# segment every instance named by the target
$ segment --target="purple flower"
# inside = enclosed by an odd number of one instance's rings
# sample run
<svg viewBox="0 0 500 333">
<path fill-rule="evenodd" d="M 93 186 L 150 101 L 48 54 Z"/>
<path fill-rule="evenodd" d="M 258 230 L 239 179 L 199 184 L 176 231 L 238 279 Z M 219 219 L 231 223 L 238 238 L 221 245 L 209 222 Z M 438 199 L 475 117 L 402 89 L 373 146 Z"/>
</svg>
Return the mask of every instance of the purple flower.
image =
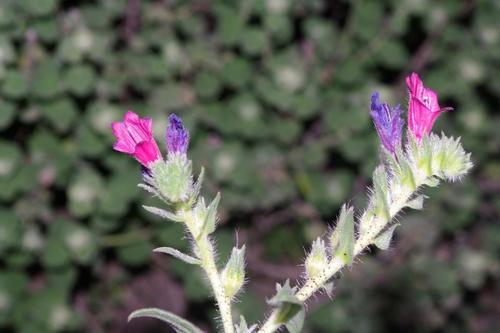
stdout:
<svg viewBox="0 0 500 333">
<path fill-rule="evenodd" d="M 188 148 L 189 142 L 189 134 L 183 125 L 182 121 L 176 114 L 171 114 L 169 117 L 169 125 L 167 128 L 166 138 L 167 150 L 169 154 L 186 154 Z"/>
<path fill-rule="evenodd" d="M 387 103 L 381 103 L 379 100 L 379 92 L 373 92 L 371 99 L 371 111 L 370 113 L 382 145 L 393 155 L 395 155 L 396 147 L 398 147 L 401 143 L 402 130 L 404 122 L 401 118 L 401 111 L 399 105 L 391 109 Z"/>
</svg>

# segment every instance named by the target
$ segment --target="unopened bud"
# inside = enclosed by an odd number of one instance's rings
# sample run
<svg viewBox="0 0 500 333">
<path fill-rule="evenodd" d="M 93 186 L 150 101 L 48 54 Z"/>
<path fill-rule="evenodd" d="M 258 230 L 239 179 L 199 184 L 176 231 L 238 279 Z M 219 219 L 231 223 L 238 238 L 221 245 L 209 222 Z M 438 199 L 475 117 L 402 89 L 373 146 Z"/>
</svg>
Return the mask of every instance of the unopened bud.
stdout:
<svg viewBox="0 0 500 333">
<path fill-rule="evenodd" d="M 166 161 L 161 161 L 152 165 L 151 172 L 157 189 L 163 197 L 172 203 L 178 203 L 188 201 L 193 186 L 192 177 L 192 169 L 191 162 L 187 159 L 186 155 L 177 154 L 169 157 Z"/>
<path fill-rule="evenodd" d="M 319 275 L 324 269 L 328 264 L 328 258 L 325 245 L 322 239 L 318 238 L 313 242 L 311 250 L 305 261 L 305 266 L 308 277 L 312 278 Z"/>
<path fill-rule="evenodd" d="M 241 246 L 243 247 L 239 249 L 236 247 L 233 248 L 230 258 L 227 263 L 223 271 L 221 276 L 224 289 L 227 297 L 232 298 L 240 289 L 243 285 L 245 281 L 245 246 Z"/>
<path fill-rule="evenodd" d="M 344 205 L 341 210 L 341 212 L 335 229 L 332 233 L 330 239 L 330 243 L 332 254 L 332 256 L 340 258 L 343 262 L 349 265 L 351 264 L 353 259 L 354 245 L 355 240 L 354 235 L 354 226 L 353 209 Z"/>
</svg>

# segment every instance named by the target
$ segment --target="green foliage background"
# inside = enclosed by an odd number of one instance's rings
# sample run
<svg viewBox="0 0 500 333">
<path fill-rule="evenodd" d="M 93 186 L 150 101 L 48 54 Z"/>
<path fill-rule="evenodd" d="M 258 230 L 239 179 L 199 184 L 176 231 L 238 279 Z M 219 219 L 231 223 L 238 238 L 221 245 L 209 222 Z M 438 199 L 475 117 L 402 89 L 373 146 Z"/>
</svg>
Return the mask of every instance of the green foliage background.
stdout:
<svg viewBox="0 0 500 333">
<path fill-rule="evenodd" d="M 159 245 L 187 248 L 179 226 L 157 220 L 140 208 L 151 199 L 137 188 L 141 170 L 134 160 L 112 151 L 111 121 L 119 120 L 128 108 L 154 118 L 157 140 L 163 143 L 167 115 L 173 111 L 183 117 L 192 135 L 190 154 L 198 171 L 203 164 L 207 170 L 206 196 L 222 190 L 221 227 L 216 235 L 224 261 L 235 239 L 247 243 L 250 281 L 236 308 L 253 322 L 263 319 L 264 299 L 273 295 L 274 281 L 299 280 L 304 247 L 326 230 L 343 202 L 350 201 L 360 210 L 363 206 L 370 174 L 378 160 L 378 143 L 368 112 L 370 92 L 377 89 L 389 102 L 406 104 L 405 75 L 418 70 L 427 85 L 438 91 L 443 105 L 456 107 L 438 120 L 434 130 L 461 137 L 476 165 L 470 177 L 425 193 L 431 197 L 423 213 L 405 213 L 391 250 L 366 254 L 351 270 L 345 270 L 336 286 L 333 302 L 323 295 L 312 301 L 305 332 L 498 332 L 500 328 L 500 224 L 500 116 L 500 3 L 496 1 L 386 0 L 382 1 L 258 0 L 254 1 L 68 0 L 2 0 L 0 10 L 0 332 L 168 332 L 168 328 L 151 319 L 125 324 L 127 313 L 143 306 L 159 306 L 187 317 L 211 332 L 215 330 L 210 318 L 216 315 L 204 279 L 185 264 L 150 252 Z"/>
</svg>

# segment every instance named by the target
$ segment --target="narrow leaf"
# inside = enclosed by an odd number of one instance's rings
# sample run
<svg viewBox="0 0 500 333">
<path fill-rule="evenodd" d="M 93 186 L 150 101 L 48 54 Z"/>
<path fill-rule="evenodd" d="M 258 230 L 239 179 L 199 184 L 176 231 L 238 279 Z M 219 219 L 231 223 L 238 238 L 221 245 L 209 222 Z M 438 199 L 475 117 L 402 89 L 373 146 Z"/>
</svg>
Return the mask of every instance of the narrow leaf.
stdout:
<svg viewBox="0 0 500 333">
<path fill-rule="evenodd" d="M 137 310 L 129 315 L 128 320 L 129 321 L 135 318 L 146 317 L 155 318 L 163 321 L 171 325 L 174 330 L 178 333 L 203 333 L 203 331 L 191 323 L 184 319 L 170 312 L 155 308 L 146 308 Z"/>
<path fill-rule="evenodd" d="M 189 264 L 199 264 L 202 262 L 197 258 L 195 258 L 180 251 L 176 249 L 168 247 L 161 247 L 153 250 L 153 252 L 169 254 Z"/>
<path fill-rule="evenodd" d="M 180 217 L 173 213 L 156 207 L 147 206 L 143 206 L 143 208 L 149 212 L 161 217 L 164 218 L 177 222 L 183 222 L 183 221 Z"/>
<path fill-rule="evenodd" d="M 395 228 L 400 224 L 394 224 L 385 231 L 383 232 L 375 239 L 373 244 L 375 244 L 378 248 L 382 250 L 386 250 L 389 248 L 393 235 Z"/>
</svg>

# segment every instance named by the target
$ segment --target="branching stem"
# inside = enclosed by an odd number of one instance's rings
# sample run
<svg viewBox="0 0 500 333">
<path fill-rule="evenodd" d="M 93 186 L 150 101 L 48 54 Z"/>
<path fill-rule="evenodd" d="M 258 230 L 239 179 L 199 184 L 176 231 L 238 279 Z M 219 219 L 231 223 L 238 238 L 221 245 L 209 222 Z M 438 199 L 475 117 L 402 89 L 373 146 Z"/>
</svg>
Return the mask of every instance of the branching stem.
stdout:
<svg viewBox="0 0 500 333">
<path fill-rule="evenodd" d="M 345 266 L 345 262 L 340 257 L 333 257 L 329 264 L 324 270 L 313 278 L 308 278 L 297 292 L 296 295 L 299 300 L 303 302 L 307 301 L 313 294 L 319 290 L 338 272 Z M 373 227 L 356 241 L 353 256 L 359 255 L 365 248 L 371 244 L 380 233 L 391 221 L 377 216 L 371 221 L 363 221 L 367 218 L 364 214 L 359 224 L 368 223 Z M 395 216 L 403 208 L 414 192 L 412 191 L 405 191 L 390 201 L 389 210 L 391 218 Z M 276 331 L 281 325 L 274 322 L 278 310 L 274 310 L 262 326 L 256 333 L 271 333 Z M 418 181 L 417 187 L 423 184 L 423 181 Z"/>
</svg>

